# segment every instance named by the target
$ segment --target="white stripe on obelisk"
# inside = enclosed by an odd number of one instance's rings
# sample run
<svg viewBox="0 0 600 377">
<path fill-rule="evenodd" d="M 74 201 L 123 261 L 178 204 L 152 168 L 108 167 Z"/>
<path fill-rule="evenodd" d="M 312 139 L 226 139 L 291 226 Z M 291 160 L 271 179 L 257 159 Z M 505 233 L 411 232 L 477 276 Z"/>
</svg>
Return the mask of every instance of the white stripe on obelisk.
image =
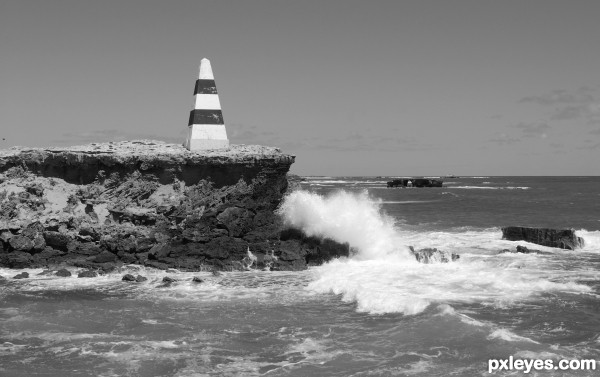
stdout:
<svg viewBox="0 0 600 377">
<path fill-rule="evenodd" d="M 195 94 L 193 108 L 196 109 L 217 110 L 221 110 L 221 107 L 218 94 Z"/>
</svg>

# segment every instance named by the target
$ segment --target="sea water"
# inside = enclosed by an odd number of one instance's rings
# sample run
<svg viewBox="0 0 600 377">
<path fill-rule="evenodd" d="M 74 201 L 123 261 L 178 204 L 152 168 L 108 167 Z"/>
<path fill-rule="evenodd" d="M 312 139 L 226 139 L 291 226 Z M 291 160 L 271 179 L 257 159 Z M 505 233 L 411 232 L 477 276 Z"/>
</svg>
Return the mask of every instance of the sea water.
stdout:
<svg viewBox="0 0 600 377">
<path fill-rule="evenodd" d="M 30 280 L 9 279 L 21 271 L 1 269 L 0 274 L 9 280 L 0 281 L 0 376 L 488 376 L 488 359 L 592 359 L 600 361 L 600 177 L 475 177 L 446 179 L 442 188 L 386 188 L 387 177 L 308 177 L 301 189 L 288 196 L 279 211 L 288 223 L 309 233 L 352 244 L 354 254 L 302 272 L 270 272 L 266 271 L 226 272 L 217 277 L 207 273 L 167 272 L 132 266 L 123 271 L 89 279 L 35 275 L 42 270 L 29 270 Z M 575 229 L 585 241 L 584 249 L 571 251 L 502 240 L 501 227 L 513 225 Z M 460 254 L 460 259 L 450 264 L 418 264 L 410 255 L 408 247 L 432 247 Z M 529 376 L 598 375 L 597 371 L 532 371 Z M 143 284 L 120 281 L 125 271 L 149 277 Z M 540 254 L 505 253 L 519 245 L 545 252 Z M 168 287 L 158 287 L 167 275 L 179 280 Z M 522 371 L 503 372 L 499 375 L 523 375 Z M 191 282 L 194 275 L 204 279 L 203 284 Z"/>
</svg>

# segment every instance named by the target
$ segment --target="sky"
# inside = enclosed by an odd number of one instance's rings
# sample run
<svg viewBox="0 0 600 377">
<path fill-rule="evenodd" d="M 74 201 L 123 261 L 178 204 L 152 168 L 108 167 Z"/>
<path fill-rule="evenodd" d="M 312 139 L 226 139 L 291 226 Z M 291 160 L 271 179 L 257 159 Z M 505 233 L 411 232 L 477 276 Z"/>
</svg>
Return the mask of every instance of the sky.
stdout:
<svg viewBox="0 0 600 377">
<path fill-rule="evenodd" d="M 264 0 L 174 1 L 132 0 L 0 0 L 0 149 L 15 146 L 65 146 L 104 141 L 154 139 L 181 144 L 185 139 L 199 62 L 204 57 L 211 60 L 230 143 L 271 145 L 297 157 L 291 172 L 302 175 L 354 176 L 365 175 L 599 175 L 600 167 L 600 0 L 504 0 L 500 1 L 464 0 Z"/>
</svg>

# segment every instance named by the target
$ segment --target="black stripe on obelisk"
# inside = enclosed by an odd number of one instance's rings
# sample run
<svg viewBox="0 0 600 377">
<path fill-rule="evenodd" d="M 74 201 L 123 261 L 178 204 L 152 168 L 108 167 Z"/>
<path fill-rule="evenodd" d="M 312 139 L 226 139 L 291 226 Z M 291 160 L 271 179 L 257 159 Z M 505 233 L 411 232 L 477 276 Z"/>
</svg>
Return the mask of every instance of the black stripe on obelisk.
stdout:
<svg viewBox="0 0 600 377">
<path fill-rule="evenodd" d="M 217 89 L 214 80 L 202 79 L 198 79 L 196 82 L 195 88 L 194 95 L 199 94 L 217 94 Z"/>
<path fill-rule="evenodd" d="M 194 124 L 211 124 L 220 125 L 224 124 L 222 112 L 221 110 L 213 110 L 195 109 L 190 112 L 189 125 L 190 126 Z"/>
</svg>

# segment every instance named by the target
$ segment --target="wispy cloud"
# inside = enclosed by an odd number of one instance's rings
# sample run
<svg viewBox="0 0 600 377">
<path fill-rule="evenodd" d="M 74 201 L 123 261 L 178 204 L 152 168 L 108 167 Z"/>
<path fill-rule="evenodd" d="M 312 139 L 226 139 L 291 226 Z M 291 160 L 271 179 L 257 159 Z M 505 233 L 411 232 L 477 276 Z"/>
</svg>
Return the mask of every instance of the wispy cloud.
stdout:
<svg viewBox="0 0 600 377">
<path fill-rule="evenodd" d="M 538 95 L 530 96 L 522 98 L 519 102 L 522 103 L 534 103 L 542 105 L 554 105 L 577 104 L 586 104 L 595 101 L 594 94 L 595 90 L 588 87 L 583 87 L 574 92 L 570 92 L 564 89 L 551 91 L 553 92 Z"/>
<path fill-rule="evenodd" d="M 518 103 L 532 103 L 553 108 L 549 120 L 556 121 L 582 121 L 586 124 L 591 125 L 595 125 L 600 124 L 600 99 L 597 88 L 583 87 L 575 91 L 557 90 L 544 94 L 522 98 Z"/>
<path fill-rule="evenodd" d="M 534 137 L 545 138 L 547 137 L 547 131 L 552 128 L 547 124 L 542 122 L 536 123 L 524 123 L 522 122 L 513 126 L 511 126 L 522 131 L 523 137 L 532 138 Z"/>
<path fill-rule="evenodd" d="M 492 138 L 487 141 L 493 143 L 500 145 L 508 145 L 520 142 L 522 140 L 513 137 L 505 133 L 498 133 Z"/>
</svg>

